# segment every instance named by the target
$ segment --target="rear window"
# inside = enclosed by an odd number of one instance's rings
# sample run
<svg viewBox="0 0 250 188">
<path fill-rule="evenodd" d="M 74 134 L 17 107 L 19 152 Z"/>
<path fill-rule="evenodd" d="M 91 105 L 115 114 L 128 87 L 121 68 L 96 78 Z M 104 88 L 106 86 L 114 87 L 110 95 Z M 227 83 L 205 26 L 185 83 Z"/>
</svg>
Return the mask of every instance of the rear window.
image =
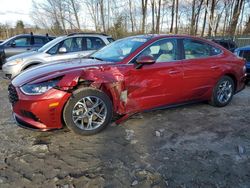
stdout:
<svg viewBox="0 0 250 188">
<path fill-rule="evenodd" d="M 240 50 L 239 56 L 244 58 L 248 61 L 246 62 L 250 62 L 250 51 L 249 50 L 243 51 L 245 50 L 241 51 Z"/>
</svg>

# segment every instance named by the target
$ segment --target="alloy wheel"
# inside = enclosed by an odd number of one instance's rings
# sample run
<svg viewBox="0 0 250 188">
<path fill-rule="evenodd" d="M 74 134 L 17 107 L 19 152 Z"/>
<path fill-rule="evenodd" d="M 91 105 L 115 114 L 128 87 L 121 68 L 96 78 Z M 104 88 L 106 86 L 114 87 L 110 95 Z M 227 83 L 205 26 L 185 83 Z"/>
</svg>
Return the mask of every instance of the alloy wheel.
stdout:
<svg viewBox="0 0 250 188">
<path fill-rule="evenodd" d="M 89 96 L 81 99 L 75 104 L 73 109 L 72 112 L 72 119 L 75 125 L 79 128 L 83 130 L 94 130 L 101 126 L 104 122 L 106 118 L 107 114 L 107 107 L 103 100 L 95 96 Z"/>
</svg>

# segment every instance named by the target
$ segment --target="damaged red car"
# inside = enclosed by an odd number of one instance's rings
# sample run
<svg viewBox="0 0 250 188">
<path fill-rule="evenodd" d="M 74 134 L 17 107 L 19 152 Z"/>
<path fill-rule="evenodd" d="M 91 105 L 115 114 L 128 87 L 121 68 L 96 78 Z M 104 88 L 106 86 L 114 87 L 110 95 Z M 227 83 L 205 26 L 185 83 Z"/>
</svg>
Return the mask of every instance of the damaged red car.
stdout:
<svg viewBox="0 0 250 188">
<path fill-rule="evenodd" d="M 9 86 L 9 98 L 13 108 L 13 114 L 17 123 L 23 127 L 42 130 L 60 129 L 65 125 L 75 132 L 84 135 L 90 135 L 99 132 L 109 124 L 114 116 L 119 117 L 116 121 L 118 123 L 132 115 L 139 112 L 201 101 L 209 101 L 210 105 L 221 107 L 227 105 L 235 94 L 244 88 L 245 76 L 245 61 L 239 58 L 219 45 L 201 38 L 177 35 L 139 35 L 118 40 L 105 47 L 86 58 L 55 63 L 37 67 L 27 70 L 15 78 Z"/>
</svg>

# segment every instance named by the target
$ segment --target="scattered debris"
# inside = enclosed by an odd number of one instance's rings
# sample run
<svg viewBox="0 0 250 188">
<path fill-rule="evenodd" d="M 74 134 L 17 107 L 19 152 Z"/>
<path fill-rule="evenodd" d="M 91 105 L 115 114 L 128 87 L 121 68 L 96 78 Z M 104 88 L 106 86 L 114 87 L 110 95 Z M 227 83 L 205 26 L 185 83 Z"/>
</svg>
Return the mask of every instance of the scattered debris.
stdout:
<svg viewBox="0 0 250 188">
<path fill-rule="evenodd" d="M 40 145 L 33 145 L 31 148 L 32 151 L 37 152 L 44 152 L 44 153 L 49 151 L 48 148 L 48 146 L 44 144 Z"/>
<path fill-rule="evenodd" d="M 160 129 L 155 131 L 155 135 L 158 137 L 162 137 L 164 134 L 165 129 Z"/>
<path fill-rule="evenodd" d="M 126 129 L 125 132 L 126 130 L 126 135 L 125 139 L 129 141 L 133 139 L 134 135 L 134 130 L 132 130 Z"/>
<path fill-rule="evenodd" d="M 134 180 L 131 185 L 132 186 L 134 186 L 138 184 L 138 180 Z"/>
</svg>

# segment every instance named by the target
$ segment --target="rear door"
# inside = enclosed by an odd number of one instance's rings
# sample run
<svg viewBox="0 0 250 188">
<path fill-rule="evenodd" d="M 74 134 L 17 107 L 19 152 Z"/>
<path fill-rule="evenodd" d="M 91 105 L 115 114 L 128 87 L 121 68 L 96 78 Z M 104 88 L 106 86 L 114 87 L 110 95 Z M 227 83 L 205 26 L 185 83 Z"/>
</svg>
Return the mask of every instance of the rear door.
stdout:
<svg viewBox="0 0 250 188">
<path fill-rule="evenodd" d="M 220 57 L 217 55 L 221 53 L 221 50 L 201 41 L 197 40 L 189 39 L 183 39 L 183 62 L 182 60 L 183 66 L 183 98 L 188 101 L 202 98 L 212 88 L 213 88 L 220 74 Z"/>
<path fill-rule="evenodd" d="M 30 40 L 30 36 L 19 36 L 12 40 L 7 44 L 6 43 L 5 50 L 5 55 L 7 58 L 14 55 L 24 52 L 25 52 L 31 49 Z"/>
<path fill-rule="evenodd" d="M 79 52 L 79 56 L 82 57 L 86 56 L 98 50 L 106 45 L 102 39 L 98 37 L 83 37 L 82 40 L 82 51 Z"/>
<path fill-rule="evenodd" d="M 33 36 L 33 40 L 31 40 L 31 50 L 36 50 L 43 46 L 43 45 L 47 43 L 47 38 L 39 36 Z"/>
</svg>

